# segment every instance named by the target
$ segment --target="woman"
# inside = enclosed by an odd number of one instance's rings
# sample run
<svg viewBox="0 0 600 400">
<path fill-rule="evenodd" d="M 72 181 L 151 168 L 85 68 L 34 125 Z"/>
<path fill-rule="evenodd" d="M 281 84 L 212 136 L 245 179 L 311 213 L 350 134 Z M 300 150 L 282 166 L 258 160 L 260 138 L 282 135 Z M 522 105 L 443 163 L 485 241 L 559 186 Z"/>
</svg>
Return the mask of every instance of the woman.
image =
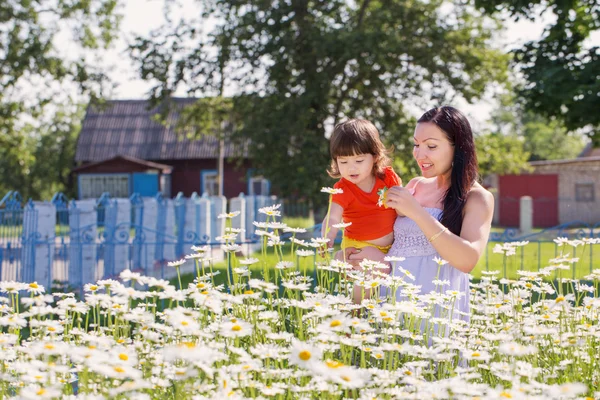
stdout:
<svg viewBox="0 0 600 400">
<path fill-rule="evenodd" d="M 405 257 L 400 265 L 415 276 L 415 284 L 421 286 L 421 294 L 436 290 L 434 279 L 450 281 L 449 286 L 443 286 L 444 290 L 457 290 L 465 294 L 455 305 L 455 310 L 469 313 L 469 274 L 476 265 L 484 250 L 489 236 L 493 214 L 494 197 L 477 182 L 478 172 L 477 160 L 471 127 L 466 117 L 454 107 L 444 106 L 427 111 L 418 121 L 414 134 L 414 146 L 413 155 L 421 170 L 423 176 L 412 179 L 405 187 L 393 187 L 388 191 L 386 205 L 395 209 L 399 215 L 394 225 L 394 242 L 387 256 Z M 434 260 L 436 256 L 448 262 L 440 267 Z M 360 254 L 352 254 L 349 259 L 356 260 L 363 258 Z M 383 259 L 383 253 L 378 258 Z"/>
</svg>

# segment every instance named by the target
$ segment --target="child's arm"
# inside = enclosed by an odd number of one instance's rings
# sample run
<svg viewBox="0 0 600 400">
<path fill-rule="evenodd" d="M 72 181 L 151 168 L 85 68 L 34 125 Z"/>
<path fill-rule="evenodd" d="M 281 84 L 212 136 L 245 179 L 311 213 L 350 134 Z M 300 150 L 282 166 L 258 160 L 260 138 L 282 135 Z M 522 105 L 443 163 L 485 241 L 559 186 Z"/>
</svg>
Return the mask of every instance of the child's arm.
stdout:
<svg viewBox="0 0 600 400">
<path fill-rule="evenodd" d="M 342 222 L 342 218 L 343 208 L 338 204 L 332 201 L 329 214 L 329 220 L 326 214 L 322 224 L 321 236 L 329 238 L 328 247 L 331 248 L 334 246 L 334 241 L 339 229 L 331 226 Z M 329 227 L 329 231 L 327 231 L 328 225 Z"/>
</svg>

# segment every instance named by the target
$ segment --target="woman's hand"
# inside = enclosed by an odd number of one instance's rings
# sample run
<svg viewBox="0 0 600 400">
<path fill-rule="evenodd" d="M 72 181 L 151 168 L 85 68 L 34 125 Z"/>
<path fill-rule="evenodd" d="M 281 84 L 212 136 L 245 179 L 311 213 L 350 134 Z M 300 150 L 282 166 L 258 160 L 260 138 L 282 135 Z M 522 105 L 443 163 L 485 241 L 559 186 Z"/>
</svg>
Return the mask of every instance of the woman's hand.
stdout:
<svg viewBox="0 0 600 400">
<path fill-rule="evenodd" d="M 418 202 L 413 196 L 414 190 L 399 186 L 394 186 L 388 190 L 386 205 L 391 208 L 395 209 L 398 213 L 410 218 L 421 210 L 422 210 L 422 206 Z"/>
</svg>

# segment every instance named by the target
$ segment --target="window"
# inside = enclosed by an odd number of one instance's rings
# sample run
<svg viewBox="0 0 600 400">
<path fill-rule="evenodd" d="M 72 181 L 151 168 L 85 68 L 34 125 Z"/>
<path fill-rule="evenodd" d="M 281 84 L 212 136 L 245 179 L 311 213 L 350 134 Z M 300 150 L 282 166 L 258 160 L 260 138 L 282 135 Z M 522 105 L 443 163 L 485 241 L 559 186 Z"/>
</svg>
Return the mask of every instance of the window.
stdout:
<svg viewBox="0 0 600 400">
<path fill-rule="evenodd" d="M 250 178 L 249 185 L 249 195 L 261 195 L 265 196 L 269 195 L 270 187 L 270 182 L 262 176 L 256 176 Z"/>
<path fill-rule="evenodd" d="M 575 197 L 577 202 L 594 202 L 595 200 L 594 183 L 575 183 Z"/>
<path fill-rule="evenodd" d="M 207 193 L 210 196 L 214 196 L 218 195 L 219 184 L 218 179 L 218 174 L 216 170 L 205 170 L 201 172 L 201 194 Z"/>
<path fill-rule="evenodd" d="M 104 192 L 108 192 L 112 198 L 125 198 L 129 196 L 129 174 L 88 175 L 83 174 L 79 176 L 79 195 L 80 199 L 99 198 Z"/>
</svg>

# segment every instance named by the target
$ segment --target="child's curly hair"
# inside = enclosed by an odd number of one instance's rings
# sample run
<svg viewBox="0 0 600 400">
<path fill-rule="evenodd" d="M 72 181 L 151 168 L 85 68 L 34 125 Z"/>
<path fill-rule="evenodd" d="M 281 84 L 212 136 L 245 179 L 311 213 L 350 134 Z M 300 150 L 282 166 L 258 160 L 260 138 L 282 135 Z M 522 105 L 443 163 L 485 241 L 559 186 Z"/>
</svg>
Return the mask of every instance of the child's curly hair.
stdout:
<svg viewBox="0 0 600 400">
<path fill-rule="evenodd" d="M 384 169 L 392 164 L 389 155 L 393 149 L 387 149 L 381 141 L 379 133 L 376 127 L 369 121 L 362 119 L 351 119 L 336 125 L 330 140 L 330 152 L 332 160 L 330 166 L 327 172 L 332 178 L 340 178 L 341 176 L 337 164 L 337 158 L 365 154 L 370 154 L 374 156 L 373 173 L 380 178 L 384 178 Z"/>
</svg>

